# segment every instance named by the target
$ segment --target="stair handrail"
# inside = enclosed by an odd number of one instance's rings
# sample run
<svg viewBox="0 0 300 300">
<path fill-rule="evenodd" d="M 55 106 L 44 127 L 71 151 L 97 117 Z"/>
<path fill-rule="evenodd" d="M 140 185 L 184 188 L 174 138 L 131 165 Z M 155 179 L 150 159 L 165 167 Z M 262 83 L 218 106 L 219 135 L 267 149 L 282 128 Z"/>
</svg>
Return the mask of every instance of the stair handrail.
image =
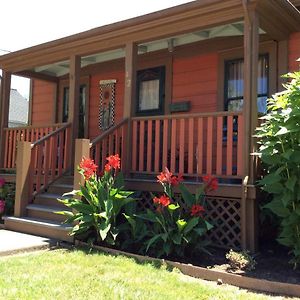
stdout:
<svg viewBox="0 0 300 300">
<path fill-rule="evenodd" d="M 129 121 L 129 118 L 124 118 L 122 121 L 117 124 L 113 126 L 109 129 L 103 133 L 99 135 L 90 142 L 90 148 L 94 147 L 94 146 L 109 135 L 116 130 L 122 126 Z"/>
<path fill-rule="evenodd" d="M 36 141 L 31 144 L 31 148 L 33 148 L 37 145 L 42 143 L 48 139 L 62 131 L 67 128 L 71 126 L 71 123 L 64 123 L 65 125 L 46 135 L 40 139 Z"/>
</svg>

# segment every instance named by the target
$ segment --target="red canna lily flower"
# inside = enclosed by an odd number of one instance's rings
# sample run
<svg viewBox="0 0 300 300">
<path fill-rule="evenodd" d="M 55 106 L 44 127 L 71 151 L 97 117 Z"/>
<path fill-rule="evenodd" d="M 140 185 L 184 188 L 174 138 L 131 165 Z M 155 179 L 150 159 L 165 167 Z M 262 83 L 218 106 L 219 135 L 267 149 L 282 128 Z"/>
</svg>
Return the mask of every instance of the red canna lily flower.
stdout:
<svg viewBox="0 0 300 300">
<path fill-rule="evenodd" d="M 204 183 L 205 183 L 205 187 L 204 189 L 206 193 L 211 191 L 215 191 L 218 187 L 218 179 L 210 175 L 207 175 L 202 178 Z"/>
<path fill-rule="evenodd" d="M 162 195 L 162 196 L 158 198 L 159 197 L 154 197 L 153 200 L 154 203 L 157 204 L 162 205 L 164 207 L 168 206 L 171 203 L 170 198 L 165 195 Z"/>
<path fill-rule="evenodd" d="M 191 213 L 191 217 L 192 216 L 202 217 L 204 212 L 205 212 L 205 211 L 204 207 L 198 204 L 194 204 L 193 206 L 192 204 L 190 215 Z"/>
<path fill-rule="evenodd" d="M 182 174 L 179 174 L 178 177 L 174 176 L 171 177 L 171 185 L 173 186 L 177 186 L 181 181 L 182 183 L 183 179 Z"/>
<path fill-rule="evenodd" d="M 181 174 L 177 176 L 173 175 L 172 172 L 171 173 L 167 167 L 165 168 L 165 172 L 162 172 L 157 176 L 158 182 L 162 184 L 167 183 L 173 186 L 175 186 L 179 184 L 179 183 L 183 181 L 183 178 Z"/>
<path fill-rule="evenodd" d="M 107 172 L 108 172 L 112 169 L 110 165 L 108 164 L 106 164 L 104 168 L 104 171 Z"/>
<path fill-rule="evenodd" d="M 107 163 L 111 168 L 116 169 L 120 169 L 120 159 L 119 154 L 115 154 L 117 155 L 111 155 L 105 159 L 109 162 Z"/>
<path fill-rule="evenodd" d="M 85 180 L 89 180 L 95 173 L 96 172 L 98 167 L 94 162 L 92 159 L 83 157 L 81 163 L 80 161 L 79 167 L 83 172 L 83 173 Z"/>
</svg>

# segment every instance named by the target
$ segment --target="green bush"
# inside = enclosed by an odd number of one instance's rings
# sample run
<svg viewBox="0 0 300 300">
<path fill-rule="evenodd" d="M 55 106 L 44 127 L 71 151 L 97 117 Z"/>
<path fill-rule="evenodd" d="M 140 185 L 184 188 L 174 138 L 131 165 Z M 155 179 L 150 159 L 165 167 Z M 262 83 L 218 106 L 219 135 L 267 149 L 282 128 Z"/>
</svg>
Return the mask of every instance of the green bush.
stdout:
<svg viewBox="0 0 300 300">
<path fill-rule="evenodd" d="M 273 195 L 272 200 L 264 206 L 269 209 L 280 218 L 280 232 L 278 238 L 279 243 L 290 248 L 293 256 L 291 262 L 296 267 L 300 260 L 300 72 L 295 72 L 285 76 L 291 80 L 285 86 L 285 91 L 275 94 L 268 102 L 268 111 L 267 115 L 263 117 L 263 123 L 257 130 L 257 135 L 260 145 L 258 153 L 264 165 L 266 174 L 260 182 L 263 190 Z"/>
<path fill-rule="evenodd" d="M 120 160 L 118 155 L 113 155 L 107 158 L 108 162 L 105 168 L 103 176 L 96 176 L 97 167 L 92 160 L 84 158 L 79 167 L 79 172 L 85 177 L 85 185 L 78 190 L 63 195 L 72 197 L 58 200 L 73 210 L 71 211 L 58 212 L 68 217 L 65 222 L 73 225 L 71 235 L 79 236 L 84 234 L 90 237 L 90 241 L 99 243 L 104 242 L 110 245 L 115 245 L 117 241 L 118 236 L 122 230 L 130 230 L 123 213 L 124 206 L 135 200 L 131 197 L 132 192 L 124 191 L 124 181 L 122 173 L 118 171 L 120 167 Z"/>
<path fill-rule="evenodd" d="M 208 244 L 206 233 L 213 227 L 209 222 L 205 220 L 205 209 L 203 205 L 205 198 L 205 193 L 208 189 L 215 190 L 218 184 L 216 179 L 209 176 L 205 177 L 206 183 L 198 191 L 195 195 L 191 194 L 181 182 L 182 176 L 174 176 L 166 167 L 166 171 L 157 176 L 158 182 L 163 186 L 164 194 L 159 197 L 154 197 L 153 202 L 156 209 L 154 210 L 147 209 L 146 211 L 136 215 L 134 220 L 130 220 L 134 230 L 139 232 L 135 235 L 143 237 L 139 239 L 142 243 L 141 252 L 148 253 L 156 257 L 167 256 L 173 256 L 182 257 L 194 253 L 207 252 L 206 248 Z M 178 185 L 182 195 L 182 205 L 175 200 L 173 188 Z M 139 228 L 143 230 L 135 230 Z"/>
</svg>

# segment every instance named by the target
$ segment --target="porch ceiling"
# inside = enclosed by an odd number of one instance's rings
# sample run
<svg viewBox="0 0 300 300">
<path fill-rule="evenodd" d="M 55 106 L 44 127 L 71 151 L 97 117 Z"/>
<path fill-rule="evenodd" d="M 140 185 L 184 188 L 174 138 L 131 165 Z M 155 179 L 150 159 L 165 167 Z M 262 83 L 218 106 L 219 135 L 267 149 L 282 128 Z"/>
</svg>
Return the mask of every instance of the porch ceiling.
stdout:
<svg viewBox="0 0 300 300">
<path fill-rule="evenodd" d="M 175 37 L 175 44 L 204 39 L 213 35 L 224 34 L 224 30 L 228 32 L 233 31 L 238 34 L 240 21 L 245 17 L 244 5 L 255 8 L 259 14 L 261 27 L 269 36 L 275 39 L 285 39 L 291 31 L 300 31 L 300 12 L 287 0 L 199 0 L 154 13 L 124 21 L 104 26 L 71 36 L 8 54 L 0 57 L 0 69 L 14 73 L 31 70 L 42 72 L 51 72 L 54 76 L 65 73 L 68 67 L 67 62 L 72 55 L 82 56 L 82 63 L 87 65 L 103 58 L 103 53 L 109 57 L 117 57 L 121 55 L 118 49 L 122 49 L 128 41 L 144 46 L 139 48 L 149 51 L 162 47 L 170 37 Z M 35 69 L 40 66 L 47 66 L 57 63 L 53 70 Z M 95 53 L 102 53 L 102 58 Z M 233 24 L 239 25 L 235 29 Z"/>
<path fill-rule="evenodd" d="M 220 37 L 239 36 L 243 36 L 244 26 L 243 22 L 235 22 L 237 23 L 228 24 L 194 32 L 175 36 L 145 43 L 139 44 L 138 49 L 139 54 L 148 53 L 164 49 L 168 49 L 170 52 L 178 46 L 179 46 L 209 39 Z M 104 52 L 82 57 L 81 60 L 81 66 L 82 68 L 89 65 L 121 58 L 125 57 L 125 52 L 123 48 L 113 50 Z M 45 75 L 55 76 L 59 77 L 69 73 L 69 60 L 43 66 L 34 68 L 30 71 L 46 74 Z M 265 34 L 264 30 L 260 30 L 260 34 Z"/>
</svg>

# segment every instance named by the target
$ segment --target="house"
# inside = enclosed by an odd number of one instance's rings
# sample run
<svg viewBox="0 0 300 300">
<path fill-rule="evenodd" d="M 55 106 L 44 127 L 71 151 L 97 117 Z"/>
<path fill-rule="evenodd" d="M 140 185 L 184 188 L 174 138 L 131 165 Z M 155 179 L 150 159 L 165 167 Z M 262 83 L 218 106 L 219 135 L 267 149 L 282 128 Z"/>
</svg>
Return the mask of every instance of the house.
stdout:
<svg viewBox="0 0 300 300">
<path fill-rule="evenodd" d="M 14 127 L 27 126 L 28 124 L 28 100 L 23 97 L 18 91 L 17 89 L 11 89 L 10 94 L 10 101 L 9 118 L 8 127 Z"/>
<path fill-rule="evenodd" d="M 103 168 L 106 156 L 118 152 L 122 158 L 122 166 L 128 188 L 141 191 L 145 206 L 151 206 L 149 191 L 158 191 L 155 175 L 168 166 L 173 173 L 182 173 L 190 189 L 194 190 L 201 182 L 201 175 L 212 174 L 220 179 L 220 189 L 207 197 L 208 216 L 216 226 L 210 237 L 215 243 L 227 247 L 255 250 L 257 246 L 257 209 L 259 198 L 255 185 L 258 174 L 256 159 L 250 154 L 257 148 L 253 134 L 258 122 L 258 115 L 266 113 L 266 99 L 273 93 L 280 90 L 283 80 L 279 75 L 300 68 L 296 59 L 300 57 L 300 11 L 296 8 L 300 1 L 274 0 L 200 0 L 143 16 L 105 26 L 2 56 L 0 58 L 0 66 L 3 70 L 0 156 L 2 169 L 16 169 L 16 195 L 15 216 L 5 219 L 6 228 L 66 239 L 65 228 L 57 222 L 60 216 L 53 214 L 56 196 L 69 189 L 77 188 L 80 180 L 76 172 L 70 175 L 83 155 L 93 157 L 98 165 Z M 32 78 L 29 116 L 30 127 L 22 129 L 7 129 L 10 86 L 11 74 Z"/>
<path fill-rule="evenodd" d="M 8 127 L 14 127 L 27 126 L 28 124 L 28 109 L 29 105 L 28 100 L 23 97 L 19 92 L 19 91 L 15 89 L 11 89 L 10 94 L 10 99 L 9 116 Z M 0 77 L 0 86 L 1 84 L 1 75 Z"/>
</svg>

